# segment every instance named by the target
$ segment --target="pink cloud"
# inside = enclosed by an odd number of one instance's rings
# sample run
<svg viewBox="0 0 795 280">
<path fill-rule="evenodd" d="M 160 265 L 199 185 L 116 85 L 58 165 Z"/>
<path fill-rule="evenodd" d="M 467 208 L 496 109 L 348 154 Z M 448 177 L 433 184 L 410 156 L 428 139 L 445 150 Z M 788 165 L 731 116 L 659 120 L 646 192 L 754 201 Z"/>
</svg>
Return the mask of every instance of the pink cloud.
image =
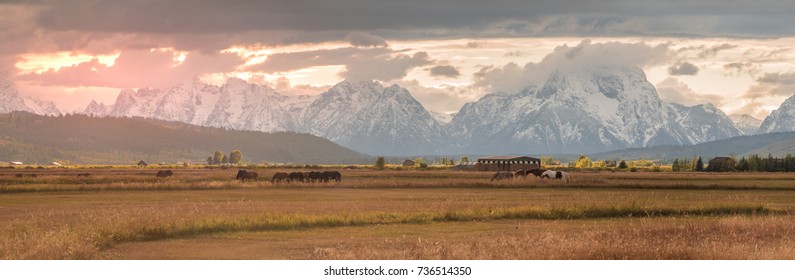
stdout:
<svg viewBox="0 0 795 280">
<path fill-rule="evenodd" d="M 149 51 L 139 50 L 122 52 L 112 66 L 102 64 L 96 59 L 56 70 L 51 70 L 38 74 L 32 73 L 19 76 L 19 80 L 24 80 L 48 86 L 133 88 L 144 87 L 169 87 L 197 76 L 212 73 L 220 73 L 233 71 L 237 66 L 242 64 L 243 60 L 235 54 L 206 54 L 197 52 L 189 53 L 182 63 L 174 62 L 174 53 L 170 51 Z"/>
</svg>

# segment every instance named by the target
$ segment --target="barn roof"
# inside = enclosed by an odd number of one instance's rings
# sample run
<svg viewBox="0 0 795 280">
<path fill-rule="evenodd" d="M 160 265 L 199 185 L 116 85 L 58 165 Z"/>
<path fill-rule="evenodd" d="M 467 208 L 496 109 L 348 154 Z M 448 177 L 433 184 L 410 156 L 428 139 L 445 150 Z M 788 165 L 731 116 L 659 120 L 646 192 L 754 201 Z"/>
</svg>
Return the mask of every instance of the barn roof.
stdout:
<svg viewBox="0 0 795 280">
<path fill-rule="evenodd" d="M 486 157 L 478 158 L 479 162 L 481 160 L 501 160 L 505 161 L 509 160 L 524 161 L 540 161 L 540 159 L 526 156 L 488 156 L 490 157 Z"/>
</svg>

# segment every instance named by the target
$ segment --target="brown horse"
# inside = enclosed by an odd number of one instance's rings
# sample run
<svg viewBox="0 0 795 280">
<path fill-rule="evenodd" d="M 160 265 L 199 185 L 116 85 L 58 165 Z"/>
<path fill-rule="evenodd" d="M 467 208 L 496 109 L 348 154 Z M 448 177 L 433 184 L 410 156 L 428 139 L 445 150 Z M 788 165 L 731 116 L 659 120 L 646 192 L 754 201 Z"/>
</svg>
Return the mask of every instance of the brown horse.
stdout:
<svg viewBox="0 0 795 280">
<path fill-rule="evenodd" d="M 173 172 L 170 170 L 162 170 L 157 172 L 156 177 L 161 178 L 169 177 L 173 175 Z"/>
<path fill-rule="evenodd" d="M 537 169 L 531 169 L 527 171 L 527 175 L 532 174 L 536 176 L 534 177 L 541 177 L 542 174 L 548 170 L 544 169 L 539 169 L 535 168 Z"/>
<path fill-rule="evenodd" d="M 249 172 L 245 170 L 239 170 L 238 175 L 237 173 L 236 179 L 241 181 L 242 182 L 246 181 L 244 180 L 249 180 L 256 181 L 257 177 L 258 177 L 258 173 L 254 172 Z"/>
<path fill-rule="evenodd" d="M 325 171 L 324 173 L 323 171 L 321 175 L 323 183 L 324 182 L 328 182 L 329 180 L 333 180 L 337 182 L 340 182 L 341 180 L 341 173 L 337 171 Z"/>
<path fill-rule="evenodd" d="M 271 182 L 279 182 L 288 180 L 289 178 L 288 174 L 283 172 L 276 172 L 272 177 Z"/>
<path fill-rule="evenodd" d="M 90 173 L 79 173 L 75 176 L 79 178 L 80 177 L 89 177 L 90 175 Z"/>
<path fill-rule="evenodd" d="M 517 171 L 516 171 L 514 175 L 514 177 L 518 178 L 519 177 L 526 178 L 528 174 L 529 170 L 527 171 L 521 169 Z"/>
<path fill-rule="evenodd" d="M 497 172 L 492 176 L 491 181 L 507 179 L 513 179 L 514 175 L 513 172 L 507 171 L 499 171 L 501 172 Z"/>
</svg>

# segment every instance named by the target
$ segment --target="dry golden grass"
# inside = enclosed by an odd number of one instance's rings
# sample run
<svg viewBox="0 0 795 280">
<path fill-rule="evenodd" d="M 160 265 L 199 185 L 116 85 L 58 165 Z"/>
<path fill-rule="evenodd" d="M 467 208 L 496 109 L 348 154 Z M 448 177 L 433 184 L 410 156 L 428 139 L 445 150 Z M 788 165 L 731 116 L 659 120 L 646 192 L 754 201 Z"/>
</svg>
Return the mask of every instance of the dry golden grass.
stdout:
<svg viewBox="0 0 795 280">
<path fill-rule="evenodd" d="M 395 171 L 343 170 L 343 182 L 323 184 L 240 182 L 233 180 L 236 170 L 177 169 L 173 178 L 154 179 L 155 169 L 114 169 L 70 170 L 50 169 L 46 170 L 0 170 L 0 259 L 188 258 L 245 258 L 460 259 L 718 259 L 735 258 L 792 259 L 792 247 L 792 214 L 795 207 L 795 174 L 574 173 L 570 184 L 532 179 L 490 182 L 488 173 L 439 171 Z M 281 242 L 277 250 L 264 255 L 248 249 L 226 250 L 225 240 L 231 237 L 240 248 L 252 245 L 239 238 L 261 235 L 282 236 L 282 241 L 307 234 L 325 242 Z M 258 170 L 261 176 L 293 170 Z M 38 176 L 18 178 L 14 174 L 21 172 L 36 172 Z M 78 179 L 73 175 L 91 171 L 92 177 Z M 332 232 L 349 232 L 348 236 L 325 235 Z M 153 246 L 178 242 L 182 247 Z M 389 229 L 404 233 L 398 238 Z M 517 231 L 503 226 L 517 224 Z"/>
</svg>

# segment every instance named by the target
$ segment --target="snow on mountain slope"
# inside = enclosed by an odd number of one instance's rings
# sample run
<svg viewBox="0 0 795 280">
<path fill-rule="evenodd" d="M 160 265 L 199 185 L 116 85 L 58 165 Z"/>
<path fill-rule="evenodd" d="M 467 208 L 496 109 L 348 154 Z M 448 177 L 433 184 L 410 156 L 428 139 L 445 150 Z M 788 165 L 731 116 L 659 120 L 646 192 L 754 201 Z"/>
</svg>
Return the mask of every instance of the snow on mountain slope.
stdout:
<svg viewBox="0 0 795 280">
<path fill-rule="evenodd" d="M 109 113 L 112 108 L 112 106 L 105 105 L 104 103 L 99 103 L 99 105 L 96 101 L 92 100 L 86 108 L 84 109 L 83 114 L 91 116 L 103 117 L 109 114 Z"/>
<path fill-rule="evenodd" d="M 747 114 L 737 114 L 729 116 L 735 124 L 736 127 L 745 135 L 752 135 L 756 134 L 760 127 L 762 122 L 762 120 L 757 119 Z"/>
<path fill-rule="evenodd" d="M 761 134 L 773 132 L 782 132 L 795 131 L 795 94 L 783 102 L 778 109 L 772 111 L 770 115 L 762 122 L 757 133 Z"/>
<path fill-rule="evenodd" d="M 58 115 L 62 113 L 53 102 L 49 101 L 43 100 L 37 97 L 23 97 L 25 104 L 30 110 L 32 112 L 39 115 Z"/>
<path fill-rule="evenodd" d="M 516 94 L 493 94 L 485 96 L 477 102 L 466 104 L 447 127 L 448 133 L 457 141 L 454 152 L 468 151 L 474 153 L 589 153 L 623 148 L 673 144 L 689 144 L 739 135 L 738 131 L 722 112 L 711 106 L 685 107 L 680 111 L 661 101 L 654 87 L 647 81 L 644 73 L 639 68 L 616 67 L 566 72 L 553 72 L 540 89 L 531 87 Z M 719 116 L 714 121 L 709 115 Z"/>
<path fill-rule="evenodd" d="M 32 109 L 27 107 L 25 101 L 21 96 L 18 91 L 14 83 L 4 79 L 0 79 L 0 114 L 8 113 L 15 111 L 25 111 L 32 112 Z"/>
<path fill-rule="evenodd" d="M 443 125 L 449 123 L 455 115 L 455 113 L 445 113 L 433 111 L 429 111 L 429 112 L 433 118 Z"/>
<path fill-rule="evenodd" d="M 352 149 L 373 155 L 411 155 L 436 153 L 438 148 L 446 138 L 442 127 L 418 101 L 411 96 L 407 90 L 396 85 L 385 88 L 378 82 L 365 81 L 359 82 L 343 81 L 317 97 L 306 110 L 302 123 L 308 132 L 325 138 Z"/>
<path fill-rule="evenodd" d="M 286 99 L 271 88 L 247 83 L 241 79 L 233 78 L 220 88 L 221 95 L 205 125 L 242 130 L 249 130 L 269 132 L 280 131 L 293 131 L 300 130 L 297 122 L 292 116 L 279 102 Z"/>
</svg>

